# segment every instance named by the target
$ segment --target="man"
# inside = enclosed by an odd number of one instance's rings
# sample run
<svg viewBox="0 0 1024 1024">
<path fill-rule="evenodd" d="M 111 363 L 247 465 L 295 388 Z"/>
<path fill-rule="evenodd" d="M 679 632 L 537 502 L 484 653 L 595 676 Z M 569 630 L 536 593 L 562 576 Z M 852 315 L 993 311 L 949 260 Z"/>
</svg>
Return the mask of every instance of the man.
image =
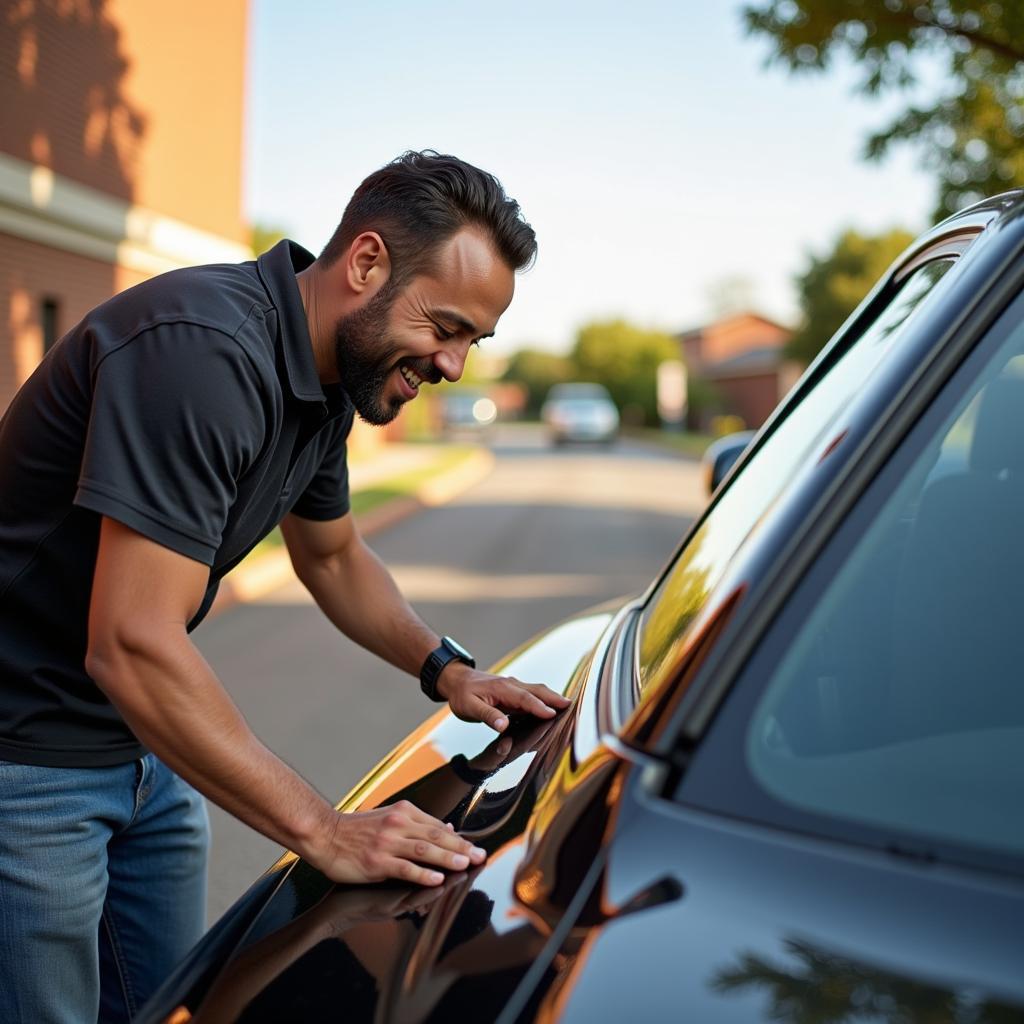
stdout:
<svg viewBox="0 0 1024 1024">
<path fill-rule="evenodd" d="M 326 615 L 352 639 L 420 679 L 427 696 L 448 702 L 456 715 L 504 730 L 509 711 L 549 717 L 568 702 L 550 690 L 479 672 L 463 648 L 438 636 L 415 615 L 378 559 L 361 540 L 349 515 L 344 443 L 355 412 L 370 423 L 385 424 L 428 382 L 459 379 L 470 347 L 491 334 L 514 293 L 514 274 L 536 255 L 535 235 L 495 178 L 451 156 L 408 153 L 363 181 L 320 259 L 285 241 L 253 263 L 175 271 L 131 289 L 94 310 L 52 350 L 12 403 L 0 431 L 0 1020 L 33 1022 L 128 1019 L 199 935 L 203 918 L 206 837 L 205 808 L 191 787 L 342 883 L 394 878 L 428 886 L 483 859 L 483 852 L 410 804 L 344 816 L 258 741 L 188 637 L 210 606 L 218 579 L 280 521 L 295 570 Z"/>
</svg>

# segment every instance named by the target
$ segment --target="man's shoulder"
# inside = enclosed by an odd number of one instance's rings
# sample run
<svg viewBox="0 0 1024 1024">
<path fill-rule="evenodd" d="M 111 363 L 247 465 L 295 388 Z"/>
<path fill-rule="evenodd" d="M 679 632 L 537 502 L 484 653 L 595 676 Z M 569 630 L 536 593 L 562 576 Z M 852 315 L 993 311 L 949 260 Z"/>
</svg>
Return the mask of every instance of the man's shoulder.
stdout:
<svg viewBox="0 0 1024 1024">
<path fill-rule="evenodd" d="M 252 263 L 207 265 L 170 271 L 125 290 L 93 309 L 72 332 L 71 345 L 76 359 L 85 359 L 94 371 L 116 353 L 122 353 L 116 361 L 123 361 L 130 349 L 138 356 L 141 348 L 161 351 L 164 359 L 195 360 L 194 372 L 201 374 L 203 364 L 214 358 L 248 362 L 259 378 L 276 378 L 274 347 L 276 332 L 276 311 Z"/>
<path fill-rule="evenodd" d="M 85 319 L 93 329 L 99 329 L 111 341 L 126 341 L 132 336 L 163 325 L 184 324 L 234 337 L 254 318 L 262 320 L 273 307 L 253 262 L 238 264 L 215 264 L 171 270 L 121 292 L 94 309 Z"/>
</svg>

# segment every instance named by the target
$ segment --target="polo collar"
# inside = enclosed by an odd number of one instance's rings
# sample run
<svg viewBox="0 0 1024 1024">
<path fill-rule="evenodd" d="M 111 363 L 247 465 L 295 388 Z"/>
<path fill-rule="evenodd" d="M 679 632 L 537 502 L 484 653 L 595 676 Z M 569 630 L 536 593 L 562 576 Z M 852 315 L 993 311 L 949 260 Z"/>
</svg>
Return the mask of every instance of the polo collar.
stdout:
<svg viewBox="0 0 1024 1024">
<path fill-rule="evenodd" d="M 279 315 L 280 333 L 288 383 L 295 397 L 304 401 L 327 403 L 327 397 L 318 377 L 305 309 L 295 275 L 315 262 L 315 257 L 303 247 L 285 238 L 258 258 L 257 265 L 261 279 Z"/>
</svg>

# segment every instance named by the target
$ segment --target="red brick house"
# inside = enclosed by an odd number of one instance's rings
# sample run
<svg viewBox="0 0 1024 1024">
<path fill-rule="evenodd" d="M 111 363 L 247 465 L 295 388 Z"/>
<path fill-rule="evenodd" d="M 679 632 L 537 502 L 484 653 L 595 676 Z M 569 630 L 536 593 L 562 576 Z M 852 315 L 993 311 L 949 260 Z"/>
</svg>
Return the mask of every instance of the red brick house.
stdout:
<svg viewBox="0 0 1024 1024">
<path fill-rule="evenodd" d="M 692 410 L 689 426 L 707 428 L 709 418 L 716 413 L 727 413 L 739 416 L 749 428 L 758 428 L 798 378 L 803 367 L 785 357 L 784 350 L 792 332 L 781 324 L 754 313 L 741 313 L 677 334 L 682 356 L 691 378 L 707 382 L 720 398 L 720 408 Z"/>
</svg>

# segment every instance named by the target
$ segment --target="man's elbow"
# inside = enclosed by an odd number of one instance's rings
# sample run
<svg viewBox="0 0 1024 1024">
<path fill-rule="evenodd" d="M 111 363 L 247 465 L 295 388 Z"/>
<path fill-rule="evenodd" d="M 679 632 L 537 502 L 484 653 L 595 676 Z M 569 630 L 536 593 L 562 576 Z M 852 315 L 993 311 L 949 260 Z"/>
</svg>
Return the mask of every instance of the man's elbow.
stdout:
<svg viewBox="0 0 1024 1024">
<path fill-rule="evenodd" d="M 168 640 L 146 624 L 123 622 L 104 624 L 90 628 L 89 637 L 84 666 L 87 674 L 112 701 L 119 704 L 129 693 L 138 692 L 138 681 L 145 665 L 162 661 Z"/>
</svg>

